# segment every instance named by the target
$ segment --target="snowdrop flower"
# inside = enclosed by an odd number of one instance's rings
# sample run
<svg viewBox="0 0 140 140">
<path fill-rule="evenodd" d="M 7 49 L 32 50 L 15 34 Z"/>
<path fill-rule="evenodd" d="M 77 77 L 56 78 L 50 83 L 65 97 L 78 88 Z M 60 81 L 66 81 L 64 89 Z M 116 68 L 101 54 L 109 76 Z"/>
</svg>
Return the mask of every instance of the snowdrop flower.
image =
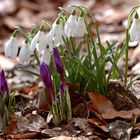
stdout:
<svg viewBox="0 0 140 140">
<path fill-rule="evenodd" d="M 44 49 L 46 50 L 42 51 L 41 62 L 43 61 L 44 62 L 48 65 L 49 65 L 51 57 L 51 53 L 49 49 Z"/>
<path fill-rule="evenodd" d="M 45 50 L 46 46 L 45 33 L 42 31 L 38 31 L 38 32 L 32 40 L 31 42 L 30 49 L 31 53 L 33 53 L 35 49 L 36 48 L 38 52 L 40 52 L 44 50 Z"/>
<path fill-rule="evenodd" d="M 59 46 L 60 44 L 63 45 L 63 41 L 62 36 L 64 36 L 64 32 L 63 25 L 62 24 L 58 22 L 59 23 L 55 22 L 52 26 L 52 28 L 48 34 L 47 37 L 46 41 L 47 39 L 47 44 L 49 44 L 53 41 L 55 45 L 55 46 Z"/>
<path fill-rule="evenodd" d="M 78 16 L 77 29 L 78 30 L 76 35 L 78 36 L 76 37 L 83 37 L 85 33 L 86 35 L 87 31 L 84 19 L 82 19 L 84 18 L 80 16 L 79 18 Z"/>
<path fill-rule="evenodd" d="M 64 29 L 64 31 L 67 37 L 71 37 L 69 36 L 76 37 L 77 35 L 77 31 L 78 33 L 77 26 L 77 16 L 75 15 L 70 15 L 68 19 L 65 24 Z"/>
<path fill-rule="evenodd" d="M 140 41 L 140 18 L 134 18 L 134 19 L 131 26 L 129 31 L 130 35 L 130 39 L 132 42 L 135 41 Z"/>
<path fill-rule="evenodd" d="M 25 42 L 21 48 L 20 53 L 19 51 L 19 56 L 20 60 L 22 63 L 27 62 L 29 61 L 30 57 L 30 44 Z"/>
<path fill-rule="evenodd" d="M 6 42 L 5 52 L 5 56 L 9 57 L 14 58 L 17 56 L 18 50 L 18 45 L 17 40 L 13 35 L 7 43 Z"/>
</svg>

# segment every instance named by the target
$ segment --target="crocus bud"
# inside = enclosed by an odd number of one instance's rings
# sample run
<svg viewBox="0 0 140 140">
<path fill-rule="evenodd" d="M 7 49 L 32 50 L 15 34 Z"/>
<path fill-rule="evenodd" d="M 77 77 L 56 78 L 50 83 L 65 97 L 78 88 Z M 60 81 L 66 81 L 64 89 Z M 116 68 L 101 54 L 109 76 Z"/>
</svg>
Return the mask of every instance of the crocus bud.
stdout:
<svg viewBox="0 0 140 140">
<path fill-rule="evenodd" d="M 54 63 L 59 74 L 60 74 L 60 78 L 63 84 L 64 84 L 64 79 L 63 70 L 63 66 L 61 58 L 56 48 L 53 48 L 53 49 Z"/>
<path fill-rule="evenodd" d="M 49 67 L 45 62 L 41 62 L 40 67 L 40 75 L 43 82 L 46 87 L 52 87 L 52 83 L 51 74 Z"/>
<path fill-rule="evenodd" d="M 63 73 L 63 66 L 61 58 L 56 48 L 53 48 L 53 49 L 54 63 L 58 72 L 59 72 L 59 74 Z"/>
<path fill-rule="evenodd" d="M 7 83 L 4 72 L 5 71 L 1 70 L 0 75 L 0 91 L 3 93 L 8 92 L 8 87 Z"/>
<path fill-rule="evenodd" d="M 51 74 L 49 67 L 45 62 L 41 62 L 40 67 L 40 76 L 44 84 L 48 89 L 52 102 L 54 101 L 53 87 L 52 83 Z"/>
<path fill-rule="evenodd" d="M 16 39 L 13 35 L 7 43 L 6 42 L 5 52 L 5 56 L 9 57 L 14 58 L 17 56 L 18 50 L 18 44 Z"/>
<path fill-rule="evenodd" d="M 8 105 L 9 98 L 10 94 L 9 96 L 9 91 L 7 83 L 4 72 L 5 71 L 1 70 L 0 75 L 0 94 L 2 95 L 6 94 L 6 102 Z"/>
<path fill-rule="evenodd" d="M 22 46 L 20 51 L 19 54 L 20 61 L 23 63 L 26 62 L 28 62 L 30 58 L 30 45 L 29 47 L 30 44 L 25 42 Z"/>
</svg>

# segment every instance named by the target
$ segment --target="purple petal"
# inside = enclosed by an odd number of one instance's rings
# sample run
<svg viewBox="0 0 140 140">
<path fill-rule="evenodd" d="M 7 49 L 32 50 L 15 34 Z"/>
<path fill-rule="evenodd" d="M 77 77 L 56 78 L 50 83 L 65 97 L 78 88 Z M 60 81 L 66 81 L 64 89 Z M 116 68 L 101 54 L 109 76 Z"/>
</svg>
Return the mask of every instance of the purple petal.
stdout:
<svg viewBox="0 0 140 140">
<path fill-rule="evenodd" d="M 42 62 L 41 61 L 40 68 L 40 75 L 43 82 L 46 87 L 52 87 L 51 73 L 49 67 L 46 63 Z"/>
<path fill-rule="evenodd" d="M 6 95 L 6 104 L 8 105 L 10 95 L 9 92 L 8 85 L 6 80 L 5 75 L 3 70 L 1 70 L 0 75 L 0 93 L 1 93 L 0 97 L 1 95 L 0 99 L 1 101 L 1 97 L 2 98 L 5 93 Z"/>
<path fill-rule="evenodd" d="M 0 73 L 0 91 L 3 93 L 8 92 L 8 87 L 7 83 L 3 69 Z"/>
<path fill-rule="evenodd" d="M 63 72 L 63 66 L 61 58 L 56 48 L 53 48 L 54 62 L 55 65 L 57 70 L 59 73 L 60 74 L 64 73 Z"/>
</svg>

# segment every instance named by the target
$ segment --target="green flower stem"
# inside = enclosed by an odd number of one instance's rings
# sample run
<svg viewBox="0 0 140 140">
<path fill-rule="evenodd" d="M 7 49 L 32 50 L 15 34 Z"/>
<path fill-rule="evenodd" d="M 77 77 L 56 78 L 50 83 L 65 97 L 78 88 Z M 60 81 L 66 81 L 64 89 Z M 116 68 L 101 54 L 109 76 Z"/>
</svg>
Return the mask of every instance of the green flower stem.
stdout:
<svg viewBox="0 0 140 140">
<path fill-rule="evenodd" d="M 125 50 L 126 48 L 125 57 L 125 76 L 124 83 L 125 81 L 125 86 L 127 86 L 127 81 L 128 67 L 128 53 L 129 41 L 130 37 L 129 36 L 129 31 L 127 27 L 126 32 L 126 39 Z"/>
</svg>

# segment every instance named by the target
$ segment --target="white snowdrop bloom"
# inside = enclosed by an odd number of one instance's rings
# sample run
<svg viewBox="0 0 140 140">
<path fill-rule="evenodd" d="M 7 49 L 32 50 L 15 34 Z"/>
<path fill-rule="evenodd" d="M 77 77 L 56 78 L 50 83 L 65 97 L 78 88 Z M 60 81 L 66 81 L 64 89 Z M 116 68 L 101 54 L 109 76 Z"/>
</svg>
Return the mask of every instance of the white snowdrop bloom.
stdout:
<svg viewBox="0 0 140 140">
<path fill-rule="evenodd" d="M 42 51 L 41 62 L 43 61 L 44 62 L 49 65 L 51 57 L 51 54 L 49 49 L 46 49 Z"/>
<path fill-rule="evenodd" d="M 76 35 L 78 36 L 76 37 L 83 37 L 85 33 L 86 35 L 87 31 L 87 30 L 85 22 L 83 18 L 84 17 L 78 17 L 77 27 L 77 31 L 78 30 Z"/>
<path fill-rule="evenodd" d="M 45 34 L 44 32 L 41 32 L 39 39 L 36 45 L 36 48 L 38 52 L 41 52 L 46 49 L 46 42 L 45 37 L 46 39 Z"/>
<path fill-rule="evenodd" d="M 8 42 L 6 43 L 5 50 L 5 56 L 9 57 L 14 58 L 17 56 L 18 50 L 18 46 L 17 39 L 16 38 L 12 36 Z"/>
<path fill-rule="evenodd" d="M 75 15 L 70 15 L 68 19 L 65 24 L 64 29 L 64 31 L 67 37 L 73 36 L 71 37 L 76 37 L 78 29 L 77 31 L 77 16 Z"/>
<path fill-rule="evenodd" d="M 64 36 L 64 30 L 62 25 L 60 24 L 58 24 L 55 22 L 52 27 L 52 28 L 48 34 L 47 37 L 46 42 L 47 40 L 47 44 L 49 44 L 53 41 L 56 46 L 60 45 L 59 44 L 63 45 L 64 44 L 63 41 L 62 36 Z"/>
<path fill-rule="evenodd" d="M 36 48 L 38 52 L 40 52 L 45 49 L 46 45 L 45 34 L 43 31 L 38 31 L 38 32 L 32 40 L 31 43 L 30 48 L 30 52 L 33 53 L 35 49 Z"/>
<path fill-rule="evenodd" d="M 24 43 L 21 48 L 19 54 L 20 61 L 23 63 L 26 62 L 28 62 L 30 58 L 30 44 L 28 43 Z"/>
<path fill-rule="evenodd" d="M 140 41 L 140 19 L 139 18 L 137 19 L 135 18 L 132 23 L 129 31 L 130 35 L 130 39 L 132 42 L 135 41 Z"/>
</svg>

